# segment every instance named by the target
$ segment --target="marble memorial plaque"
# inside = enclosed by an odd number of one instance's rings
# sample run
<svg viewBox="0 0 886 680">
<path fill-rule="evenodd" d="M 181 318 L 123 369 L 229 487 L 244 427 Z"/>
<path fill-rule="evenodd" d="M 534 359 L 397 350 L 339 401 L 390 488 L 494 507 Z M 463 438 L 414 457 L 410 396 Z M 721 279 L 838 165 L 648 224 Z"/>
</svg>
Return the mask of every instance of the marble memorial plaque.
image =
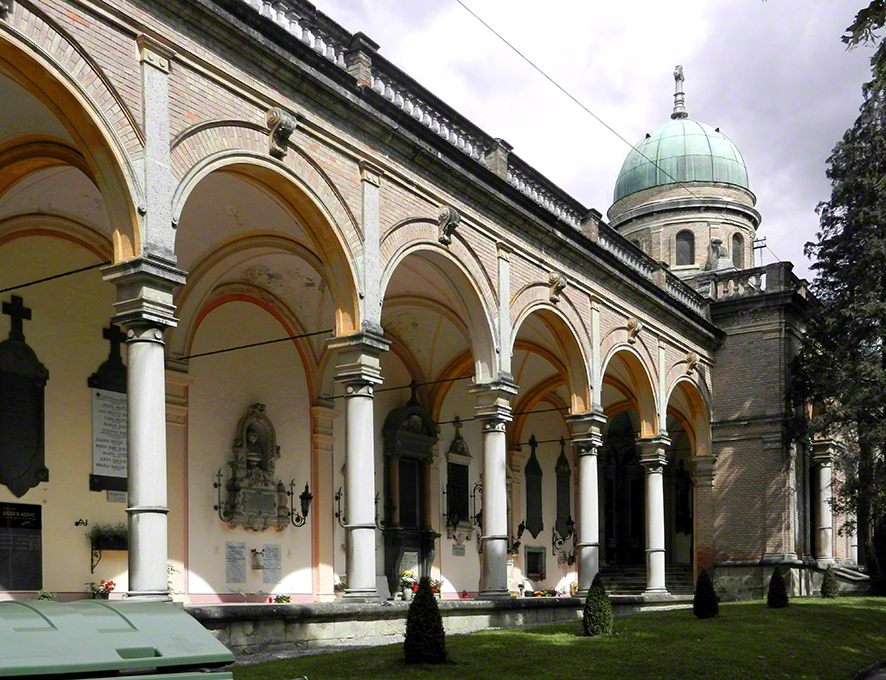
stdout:
<svg viewBox="0 0 886 680">
<path fill-rule="evenodd" d="M 42 509 L 40 505 L 10 503 L 0 503 L 0 590 L 38 590 L 42 588 Z"/>
<path fill-rule="evenodd" d="M 226 542 L 226 583 L 246 583 L 246 546 L 245 542 Z"/>
<path fill-rule="evenodd" d="M 107 501 L 110 502 L 123 503 L 127 503 L 128 499 L 127 496 L 127 492 L 123 491 L 117 491 L 108 489 L 106 492 Z"/>
<path fill-rule="evenodd" d="M 275 492 L 269 491 L 250 489 L 244 489 L 242 492 L 244 511 L 246 515 L 276 515 L 277 509 L 277 496 Z"/>
<path fill-rule="evenodd" d="M 127 478 L 127 394 L 99 389 L 91 389 L 92 403 L 92 432 L 93 474 L 110 477 Z"/>
<path fill-rule="evenodd" d="M 416 551 L 404 551 L 401 561 L 401 571 L 411 571 L 419 575 L 419 553 Z"/>
<path fill-rule="evenodd" d="M 465 557 L 465 546 L 462 544 L 452 544 L 452 555 L 454 556 Z"/>
<path fill-rule="evenodd" d="M 282 565 L 281 552 L 281 548 L 280 544 L 263 544 L 263 551 L 264 559 L 263 584 L 276 584 L 281 581 Z"/>
</svg>

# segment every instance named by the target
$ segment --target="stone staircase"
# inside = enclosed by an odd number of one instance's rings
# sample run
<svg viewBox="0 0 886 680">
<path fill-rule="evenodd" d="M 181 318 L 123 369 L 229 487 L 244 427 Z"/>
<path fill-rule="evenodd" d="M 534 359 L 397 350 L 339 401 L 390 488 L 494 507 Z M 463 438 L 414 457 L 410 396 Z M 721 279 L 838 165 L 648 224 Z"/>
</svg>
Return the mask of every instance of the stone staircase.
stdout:
<svg viewBox="0 0 886 680">
<path fill-rule="evenodd" d="M 606 565 L 600 567 L 600 574 L 609 595 L 640 595 L 646 588 L 646 570 L 645 565 Z M 691 565 L 677 564 L 667 564 L 665 580 L 667 591 L 673 595 L 694 595 L 693 571 Z"/>
</svg>

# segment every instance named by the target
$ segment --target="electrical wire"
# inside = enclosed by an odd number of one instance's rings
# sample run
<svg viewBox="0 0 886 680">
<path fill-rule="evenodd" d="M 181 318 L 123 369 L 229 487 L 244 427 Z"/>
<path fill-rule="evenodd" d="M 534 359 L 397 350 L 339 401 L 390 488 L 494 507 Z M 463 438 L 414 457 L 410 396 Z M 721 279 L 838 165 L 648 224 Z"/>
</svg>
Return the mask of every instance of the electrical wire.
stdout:
<svg viewBox="0 0 886 680">
<path fill-rule="evenodd" d="M 0 294 L 25 288 L 34 285 L 58 279 L 79 273 L 99 268 L 111 264 L 111 261 L 106 261 L 93 265 L 77 269 L 51 276 L 35 280 L 22 284 L 10 287 L 0 290 Z"/>
<path fill-rule="evenodd" d="M 655 161 L 650 158 L 596 114 L 587 106 L 562 86 L 553 78 L 477 14 L 461 0 L 456 0 L 457 3 L 536 71 L 566 96 L 615 136 L 666 176 L 674 183 L 678 185 L 693 197 L 698 199 L 702 198 L 690 189 L 685 183 L 677 179 Z M 718 210 L 712 211 L 725 219 L 725 214 Z M 770 252 L 775 256 L 777 261 L 781 261 L 770 247 Z"/>
<path fill-rule="evenodd" d="M 177 359 L 181 361 L 225 353 L 250 348 L 316 336 L 331 333 L 335 330 L 333 329 L 327 329 L 321 331 L 289 336 L 277 339 L 253 343 L 246 344 L 228 348 L 189 355 Z"/>
</svg>

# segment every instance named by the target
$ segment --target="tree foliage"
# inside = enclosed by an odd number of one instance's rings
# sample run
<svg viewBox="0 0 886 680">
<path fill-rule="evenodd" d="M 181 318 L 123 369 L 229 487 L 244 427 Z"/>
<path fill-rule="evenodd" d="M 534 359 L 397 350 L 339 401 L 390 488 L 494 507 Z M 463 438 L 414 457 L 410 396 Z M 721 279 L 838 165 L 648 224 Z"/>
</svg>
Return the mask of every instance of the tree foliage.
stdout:
<svg viewBox="0 0 886 680">
<path fill-rule="evenodd" d="M 583 614 L 583 632 L 585 636 L 608 635 L 613 632 L 613 614 L 610 602 L 599 573 L 594 576 L 586 598 Z"/>
<path fill-rule="evenodd" d="M 407 616 L 404 648 L 406 663 L 431 663 L 438 664 L 446 661 L 445 633 L 437 602 L 432 590 L 430 578 L 426 576 L 420 579 L 416 593 L 410 605 Z"/>
<path fill-rule="evenodd" d="M 784 579 L 779 568 L 775 567 L 770 579 L 767 597 L 767 603 L 769 608 L 783 608 L 789 606 L 789 600 Z"/>
<path fill-rule="evenodd" d="M 864 99 L 859 116 L 830 155 L 826 174 L 832 185 L 831 198 L 817 207 L 820 223 L 815 242 L 806 243 L 806 253 L 817 260 L 811 267 L 816 275 L 804 343 L 794 365 L 790 395 L 796 418 L 794 436 L 797 440 L 838 436 L 847 446 L 836 462 L 841 482 L 835 487 L 834 510 L 850 519 L 843 530 L 858 529 L 866 564 L 876 584 L 881 578 L 881 565 L 886 554 L 886 401 L 886 202 L 886 80 L 875 79 L 863 86 Z M 861 40 L 883 24 L 886 0 L 874 2 L 856 18 L 852 40 Z"/>
<path fill-rule="evenodd" d="M 860 10 L 856 15 L 851 25 L 847 27 L 841 39 L 850 49 L 863 44 L 872 45 L 880 42 L 880 38 L 877 32 L 886 24 L 886 0 L 872 0 L 868 6 Z M 881 42 L 872 57 L 871 61 L 875 77 L 879 80 L 883 80 L 886 73 L 886 49 Z"/>
<path fill-rule="evenodd" d="M 701 569 L 698 576 L 696 584 L 693 602 L 693 611 L 696 617 L 703 619 L 712 618 L 717 616 L 719 612 L 719 598 L 716 593 L 712 580 L 706 569 Z"/>
</svg>

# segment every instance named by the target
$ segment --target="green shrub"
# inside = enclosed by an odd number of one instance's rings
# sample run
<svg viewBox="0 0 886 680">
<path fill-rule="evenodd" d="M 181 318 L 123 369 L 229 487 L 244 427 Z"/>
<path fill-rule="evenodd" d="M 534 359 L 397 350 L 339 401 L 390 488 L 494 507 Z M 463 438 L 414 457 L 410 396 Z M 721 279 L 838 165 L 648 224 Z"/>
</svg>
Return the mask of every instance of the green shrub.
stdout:
<svg viewBox="0 0 886 680">
<path fill-rule="evenodd" d="M 441 617 L 436 599 L 433 593 L 430 578 L 426 576 L 420 579 L 416 593 L 410 605 L 407 617 L 404 650 L 406 663 L 432 663 L 437 664 L 445 662 L 446 656 L 445 634 Z"/>
<path fill-rule="evenodd" d="M 608 635 L 613 632 L 613 612 L 599 573 L 596 573 L 586 599 L 583 614 L 583 632 L 585 636 Z"/>
<path fill-rule="evenodd" d="M 821 586 L 821 597 L 826 598 L 837 598 L 840 594 L 840 588 L 832 566 L 828 565 L 825 572 Z"/>
<path fill-rule="evenodd" d="M 784 579 L 779 568 L 775 567 L 769 583 L 767 601 L 769 608 L 783 608 L 788 606 L 789 602 Z"/>
<path fill-rule="evenodd" d="M 55 592 L 47 591 L 42 589 L 38 591 L 36 599 L 42 601 L 54 601 L 57 599 L 57 595 Z"/>
<path fill-rule="evenodd" d="M 719 599 L 716 593 L 710 576 L 705 569 L 701 569 L 697 580 L 696 585 L 693 603 L 693 611 L 696 617 L 703 619 L 712 618 L 717 616 L 719 612 Z"/>
</svg>

